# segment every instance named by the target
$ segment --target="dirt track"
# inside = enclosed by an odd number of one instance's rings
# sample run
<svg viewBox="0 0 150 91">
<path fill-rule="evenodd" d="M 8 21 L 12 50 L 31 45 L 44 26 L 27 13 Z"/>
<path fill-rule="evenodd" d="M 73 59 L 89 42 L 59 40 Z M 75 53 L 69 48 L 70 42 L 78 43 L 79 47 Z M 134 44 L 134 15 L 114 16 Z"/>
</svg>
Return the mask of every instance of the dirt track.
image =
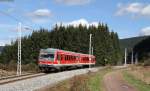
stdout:
<svg viewBox="0 0 150 91">
<path fill-rule="evenodd" d="M 104 76 L 104 81 L 103 79 L 104 86 L 106 91 L 138 91 L 138 90 L 134 88 L 134 87 L 127 84 L 123 79 L 121 72 L 117 71 L 109 73 Z"/>
</svg>

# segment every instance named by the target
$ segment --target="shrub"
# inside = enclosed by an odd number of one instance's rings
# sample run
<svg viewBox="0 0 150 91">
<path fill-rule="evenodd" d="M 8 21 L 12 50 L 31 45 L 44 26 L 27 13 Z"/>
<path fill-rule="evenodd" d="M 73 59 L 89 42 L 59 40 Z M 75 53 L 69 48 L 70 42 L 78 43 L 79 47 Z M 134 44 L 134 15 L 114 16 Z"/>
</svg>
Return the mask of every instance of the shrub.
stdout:
<svg viewBox="0 0 150 91">
<path fill-rule="evenodd" d="M 150 58 L 144 61 L 144 66 L 150 66 Z"/>
<path fill-rule="evenodd" d="M 87 76 L 75 76 L 71 81 L 71 85 L 72 83 L 70 90 L 71 91 L 90 91 L 88 85 L 88 81 L 89 77 Z"/>
<path fill-rule="evenodd" d="M 28 63 L 30 64 L 22 65 L 22 70 L 25 71 L 38 72 L 39 70 L 38 65 L 34 63 Z"/>
</svg>

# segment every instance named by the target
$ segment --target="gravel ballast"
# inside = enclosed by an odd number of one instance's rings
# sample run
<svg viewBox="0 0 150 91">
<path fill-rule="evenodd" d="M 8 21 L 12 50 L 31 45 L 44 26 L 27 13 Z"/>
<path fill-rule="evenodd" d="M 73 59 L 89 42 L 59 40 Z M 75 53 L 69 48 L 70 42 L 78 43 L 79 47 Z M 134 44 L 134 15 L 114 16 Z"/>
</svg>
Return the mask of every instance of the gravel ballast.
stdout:
<svg viewBox="0 0 150 91">
<path fill-rule="evenodd" d="M 47 85 L 51 85 L 56 84 L 60 81 L 73 77 L 73 76 L 87 73 L 89 71 L 88 69 L 78 69 L 80 70 L 75 70 L 67 71 L 56 73 L 50 74 L 43 76 L 32 78 L 24 80 L 18 81 L 15 82 L 2 85 L 0 85 L 0 91 L 32 91 L 38 89 L 39 89 L 46 86 Z M 99 69 L 97 68 L 92 68 L 89 70 L 94 71 L 96 71 Z"/>
</svg>

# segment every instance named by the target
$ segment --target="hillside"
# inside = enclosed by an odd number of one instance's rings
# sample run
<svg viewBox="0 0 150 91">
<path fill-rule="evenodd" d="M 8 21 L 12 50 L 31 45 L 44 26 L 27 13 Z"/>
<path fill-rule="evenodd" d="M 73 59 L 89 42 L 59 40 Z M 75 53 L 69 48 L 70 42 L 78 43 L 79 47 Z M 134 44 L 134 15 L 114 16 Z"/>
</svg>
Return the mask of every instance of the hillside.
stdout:
<svg viewBox="0 0 150 91">
<path fill-rule="evenodd" d="M 125 48 L 129 48 L 128 49 L 132 48 L 141 41 L 149 37 L 150 36 L 142 36 L 138 37 L 134 37 L 130 38 L 122 39 L 119 40 L 120 44 L 120 47 L 123 52 Z"/>
<path fill-rule="evenodd" d="M 137 44 L 135 45 L 134 49 L 135 53 L 138 53 L 138 58 L 141 62 L 146 61 L 147 61 L 147 64 L 148 62 L 150 66 L 150 58 L 149 60 L 150 56 L 150 37 L 147 38 L 143 40 Z"/>
<path fill-rule="evenodd" d="M 136 37 L 124 39 L 120 39 L 120 45 L 122 53 L 123 56 L 124 54 L 124 49 L 127 48 L 128 48 L 128 59 L 130 62 L 131 56 L 131 49 L 132 47 L 134 51 L 134 57 L 136 54 L 135 53 L 138 53 L 138 56 L 139 62 L 143 63 L 144 61 L 145 64 L 149 64 L 149 60 L 148 62 L 149 59 L 148 59 L 150 56 L 149 55 L 150 49 L 149 45 L 150 47 L 150 36 L 144 36 L 142 37 Z"/>
</svg>

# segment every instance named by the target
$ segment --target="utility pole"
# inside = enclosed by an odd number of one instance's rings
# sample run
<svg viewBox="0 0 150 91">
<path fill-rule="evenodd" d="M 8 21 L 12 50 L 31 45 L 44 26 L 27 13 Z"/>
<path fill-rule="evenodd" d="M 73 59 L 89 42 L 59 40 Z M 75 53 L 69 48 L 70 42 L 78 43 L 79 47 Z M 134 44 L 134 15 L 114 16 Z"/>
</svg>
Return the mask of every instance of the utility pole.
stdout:
<svg viewBox="0 0 150 91">
<path fill-rule="evenodd" d="M 18 29 L 18 55 L 17 68 L 17 75 L 21 75 L 21 34 L 22 28 L 21 23 L 19 23 L 18 27 L 17 31 Z M 20 20 L 15 17 L 13 17 L 13 16 L 8 14 L 8 13 L 1 11 L 0 12 L 1 13 L 5 15 L 18 22 L 20 22 Z M 25 28 L 28 30 L 30 30 L 30 28 Z M 31 28 L 31 30 L 32 30 L 32 29 Z"/>
<path fill-rule="evenodd" d="M 133 47 L 132 49 L 132 55 L 131 60 L 131 64 L 133 64 L 134 56 L 133 58 L 134 54 Z"/>
<path fill-rule="evenodd" d="M 138 53 L 136 53 L 135 58 L 135 64 L 138 64 Z"/>
<path fill-rule="evenodd" d="M 91 66 L 90 68 L 91 64 L 91 56 L 90 58 L 91 52 L 91 42 L 92 34 L 90 34 L 90 38 L 89 47 L 89 72 L 90 70 Z"/>
<path fill-rule="evenodd" d="M 127 62 L 126 60 L 128 59 L 126 59 L 127 55 L 127 48 L 125 48 L 125 59 L 124 66 L 126 66 Z"/>
<path fill-rule="evenodd" d="M 18 28 L 18 56 L 17 69 L 17 75 L 21 75 L 21 30 L 22 26 L 21 28 L 21 23 L 19 23 Z"/>
<path fill-rule="evenodd" d="M 93 47 L 92 45 L 92 50 L 91 54 L 93 55 Z"/>
</svg>

